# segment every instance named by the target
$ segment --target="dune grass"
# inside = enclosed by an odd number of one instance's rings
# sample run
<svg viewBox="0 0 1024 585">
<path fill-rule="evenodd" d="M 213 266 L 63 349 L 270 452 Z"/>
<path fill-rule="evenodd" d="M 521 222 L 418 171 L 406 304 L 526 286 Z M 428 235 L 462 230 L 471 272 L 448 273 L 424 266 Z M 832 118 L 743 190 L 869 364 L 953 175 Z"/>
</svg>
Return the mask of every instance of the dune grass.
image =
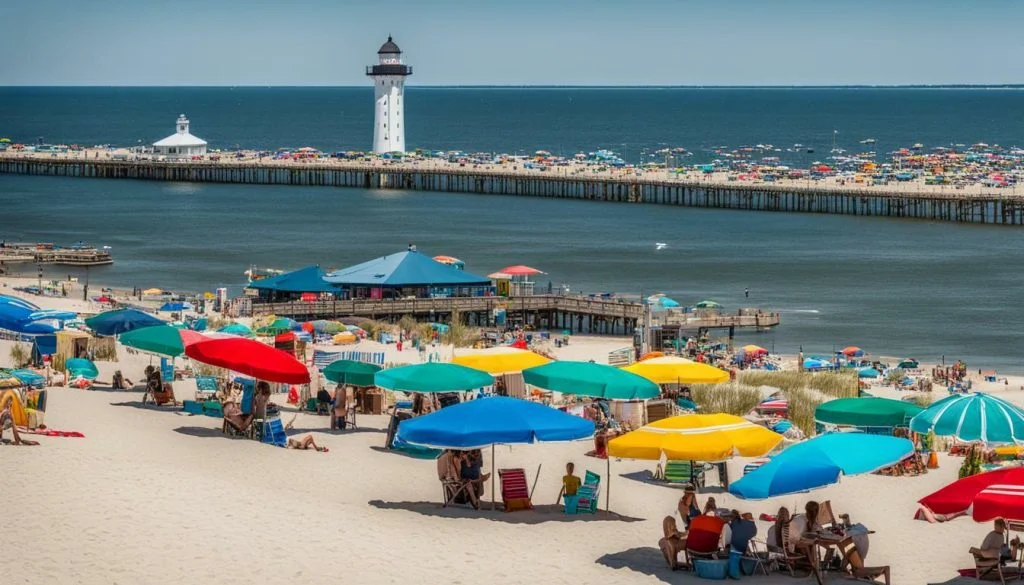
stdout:
<svg viewBox="0 0 1024 585">
<path fill-rule="evenodd" d="M 692 395 L 696 403 L 700 405 L 700 412 L 704 414 L 724 413 L 742 416 L 748 413 L 761 402 L 762 396 L 758 388 L 744 384 L 729 383 L 709 385 L 695 385 L 691 387 Z"/>
<path fill-rule="evenodd" d="M 741 372 L 739 376 L 741 383 L 752 386 L 768 386 L 778 388 L 789 403 L 789 420 L 808 436 L 813 435 L 815 430 L 814 415 L 817 406 L 828 399 L 855 397 L 859 395 L 858 377 L 855 370 L 816 373 L 791 371 L 787 372 L 751 371 Z"/>
</svg>

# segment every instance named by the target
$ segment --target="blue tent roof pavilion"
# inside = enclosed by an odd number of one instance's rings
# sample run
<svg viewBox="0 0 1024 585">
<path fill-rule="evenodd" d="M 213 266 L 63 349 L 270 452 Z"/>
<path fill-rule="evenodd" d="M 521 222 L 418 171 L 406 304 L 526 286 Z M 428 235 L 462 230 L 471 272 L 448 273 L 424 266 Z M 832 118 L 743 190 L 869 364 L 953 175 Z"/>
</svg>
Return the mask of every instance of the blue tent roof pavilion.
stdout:
<svg viewBox="0 0 1024 585">
<path fill-rule="evenodd" d="M 488 287 L 492 284 L 489 278 L 475 275 L 436 261 L 412 248 L 408 250 L 388 255 L 329 273 L 323 278 L 326 282 L 344 287 L 399 288 L 412 287 Z"/>
<path fill-rule="evenodd" d="M 325 272 L 317 265 L 313 265 L 293 271 L 258 280 L 251 283 L 249 287 L 254 289 L 286 293 L 308 293 L 335 292 L 338 288 L 324 281 Z"/>
</svg>

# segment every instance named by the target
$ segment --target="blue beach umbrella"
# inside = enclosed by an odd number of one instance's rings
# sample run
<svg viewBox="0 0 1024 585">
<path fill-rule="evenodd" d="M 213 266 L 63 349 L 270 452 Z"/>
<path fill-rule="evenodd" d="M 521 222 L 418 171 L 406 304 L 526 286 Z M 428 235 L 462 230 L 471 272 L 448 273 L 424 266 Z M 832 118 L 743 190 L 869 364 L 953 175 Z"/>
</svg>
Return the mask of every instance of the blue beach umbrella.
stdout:
<svg viewBox="0 0 1024 585">
<path fill-rule="evenodd" d="M 804 360 L 803 365 L 804 369 L 809 370 L 821 369 L 830 367 L 832 365 L 830 363 L 820 360 L 812 358 L 808 358 Z"/>
<path fill-rule="evenodd" d="M 972 393 L 950 396 L 936 402 L 913 418 L 909 426 L 912 431 L 923 434 L 932 431 L 939 436 L 952 436 L 962 441 L 981 441 L 987 443 L 1024 444 L 1024 410 L 1002 399 L 983 393 Z"/>
<path fill-rule="evenodd" d="M 10 375 L 14 377 L 24 384 L 30 386 L 42 388 L 45 384 L 45 376 L 37 373 L 31 370 L 23 369 L 6 370 Z"/>
<path fill-rule="evenodd" d="M 111 336 L 142 328 L 168 324 L 167 323 L 151 315 L 135 309 L 120 309 L 102 313 L 85 320 L 86 325 L 99 335 Z"/>
<path fill-rule="evenodd" d="M 465 402 L 442 409 L 431 414 L 407 420 L 401 423 L 397 432 L 397 439 L 415 445 L 443 449 L 448 448 L 466 450 L 491 446 L 492 478 L 494 477 L 494 445 L 498 443 L 507 444 L 525 444 L 543 442 L 580 440 L 593 436 L 595 429 L 593 422 L 561 411 L 542 404 L 509 397 L 488 397 Z M 491 480 L 492 510 L 495 504 L 494 489 L 495 480 Z"/>
<path fill-rule="evenodd" d="M 914 449 L 912 442 L 904 438 L 856 433 L 829 433 L 789 447 L 768 462 L 731 485 L 728 492 L 745 499 L 764 499 L 777 496 L 803 492 L 837 483 L 841 475 L 853 475 L 873 472 L 898 462 L 912 453 Z"/>
</svg>

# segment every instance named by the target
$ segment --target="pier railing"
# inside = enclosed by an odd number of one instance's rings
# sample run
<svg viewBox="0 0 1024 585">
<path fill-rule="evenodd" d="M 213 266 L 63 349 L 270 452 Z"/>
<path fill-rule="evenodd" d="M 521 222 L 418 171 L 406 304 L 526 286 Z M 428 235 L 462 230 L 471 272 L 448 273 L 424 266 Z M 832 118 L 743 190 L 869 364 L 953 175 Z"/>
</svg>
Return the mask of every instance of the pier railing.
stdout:
<svg viewBox="0 0 1024 585">
<path fill-rule="evenodd" d="M 794 184 L 746 183 L 685 177 L 673 178 L 569 172 L 557 167 L 542 170 L 496 165 L 477 166 L 442 163 L 341 161 L 317 162 L 245 160 L 193 160 L 173 161 L 86 159 L 67 155 L 15 154 L 0 154 L 0 173 L 191 182 L 233 183 L 415 190 L 506 195 L 744 210 L 874 216 L 983 224 L 1024 225 L 1024 196 L 1008 191 L 970 193 L 953 190 L 840 186 L 825 184 Z"/>
</svg>

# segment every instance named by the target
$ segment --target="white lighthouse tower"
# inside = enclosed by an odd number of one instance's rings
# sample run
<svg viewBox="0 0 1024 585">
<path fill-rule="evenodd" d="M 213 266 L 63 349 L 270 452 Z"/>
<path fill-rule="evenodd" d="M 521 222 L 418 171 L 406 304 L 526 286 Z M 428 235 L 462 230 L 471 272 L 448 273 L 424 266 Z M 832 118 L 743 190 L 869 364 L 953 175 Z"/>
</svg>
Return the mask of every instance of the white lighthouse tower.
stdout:
<svg viewBox="0 0 1024 585">
<path fill-rule="evenodd" d="M 406 147 L 404 137 L 404 86 L 405 78 L 412 74 L 412 68 L 402 63 L 400 50 L 390 36 L 378 51 L 379 64 L 366 67 L 366 74 L 373 80 L 375 88 L 375 109 L 373 151 L 379 153 L 396 152 L 404 152 Z"/>
</svg>

